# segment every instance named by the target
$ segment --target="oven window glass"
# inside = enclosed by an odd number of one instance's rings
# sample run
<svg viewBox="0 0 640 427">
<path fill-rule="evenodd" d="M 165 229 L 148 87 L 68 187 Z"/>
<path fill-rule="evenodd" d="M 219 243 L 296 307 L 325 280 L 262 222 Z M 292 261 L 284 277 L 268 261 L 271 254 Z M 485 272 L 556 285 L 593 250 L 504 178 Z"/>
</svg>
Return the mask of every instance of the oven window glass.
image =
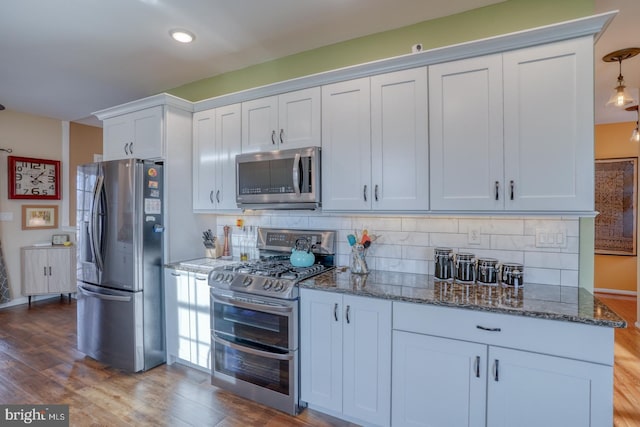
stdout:
<svg viewBox="0 0 640 427">
<path fill-rule="evenodd" d="M 214 301 L 213 320 L 214 329 L 227 335 L 235 337 L 242 341 L 273 347 L 284 350 L 290 349 L 289 334 L 289 316 L 285 314 L 273 314 L 260 311 L 243 308 Z"/>
<path fill-rule="evenodd" d="M 285 395 L 289 395 L 289 373 L 291 360 L 278 360 L 249 353 L 226 346 L 222 343 L 214 342 L 214 369 L 215 371 L 258 386 L 264 388 L 278 392 Z M 278 354 L 288 354 L 286 352 Z"/>
</svg>

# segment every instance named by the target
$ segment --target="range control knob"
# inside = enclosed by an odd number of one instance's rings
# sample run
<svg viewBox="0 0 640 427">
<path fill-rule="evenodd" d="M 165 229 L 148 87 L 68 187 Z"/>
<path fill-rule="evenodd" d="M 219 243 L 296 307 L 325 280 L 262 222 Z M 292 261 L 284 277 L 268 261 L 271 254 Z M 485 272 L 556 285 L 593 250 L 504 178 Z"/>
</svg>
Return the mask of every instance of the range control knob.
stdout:
<svg viewBox="0 0 640 427">
<path fill-rule="evenodd" d="M 245 277 L 243 281 L 242 280 L 242 285 L 246 287 L 248 287 L 253 282 L 253 278 L 249 277 Z"/>
<path fill-rule="evenodd" d="M 286 289 L 286 288 L 285 284 L 281 281 L 279 281 L 275 284 L 274 289 L 274 291 L 279 292 L 284 290 L 282 289 Z"/>
<path fill-rule="evenodd" d="M 232 282 L 234 278 L 233 274 L 229 274 L 225 277 L 225 281 L 229 283 L 231 283 Z"/>
<path fill-rule="evenodd" d="M 214 280 L 220 282 L 224 279 L 224 275 L 221 273 L 217 273 L 214 278 Z"/>
<path fill-rule="evenodd" d="M 263 289 L 265 290 L 269 290 L 273 285 L 273 281 L 269 279 L 266 279 L 263 285 Z"/>
</svg>

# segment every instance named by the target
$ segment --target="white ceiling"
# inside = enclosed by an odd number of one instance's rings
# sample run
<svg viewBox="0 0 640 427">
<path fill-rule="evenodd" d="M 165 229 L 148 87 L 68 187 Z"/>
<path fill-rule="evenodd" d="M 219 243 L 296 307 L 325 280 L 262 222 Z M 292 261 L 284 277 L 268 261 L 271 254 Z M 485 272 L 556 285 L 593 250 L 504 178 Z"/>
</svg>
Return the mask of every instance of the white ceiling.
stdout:
<svg viewBox="0 0 640 427">
<path fill-rule="evenodd" d="M 501 0 L 183 0 L 18 0 L 0 2 L 0 103 L 11 110 L 63 120 L 99 124 L 91 112 L 151 95 L 188 83 L 229 71 L 322 46 L 496 3 Z M 627 111 L 606 112 L 598 107 L 605 103 L 616 81 L 617 65 L 600 61 L 603 54 L 625 47 L 640 46 L 636 22 L 640 14 L 640 0 L 596 0 L 598 11 L 621 9 L 621 13 L 596 45 L 596 120 L 600 122 L 632 121 L 636 118 Z M 629 87 L 640 87 L 640 56 L 623 62 L 623 72 Z M 196 41 L 188 46 L 170 40 L 168 33 L 171 28 L 187 28 L 196 34 Z"/>
</svg>

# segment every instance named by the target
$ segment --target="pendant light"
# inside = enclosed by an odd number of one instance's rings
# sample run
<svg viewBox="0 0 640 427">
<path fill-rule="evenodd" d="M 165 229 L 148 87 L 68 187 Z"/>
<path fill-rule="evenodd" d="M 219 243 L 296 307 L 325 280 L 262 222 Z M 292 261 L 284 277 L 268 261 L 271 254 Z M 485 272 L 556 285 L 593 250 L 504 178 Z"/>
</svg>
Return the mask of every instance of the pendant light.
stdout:
<svg viewBox="0 0 640 427">
<path fill-rule="evenodd" d="M 618 107 L 625 107 L 637 101 L 629 94 L 624 83 L 621 67 L 622 61 L 633 57 L 640 53 L 640 48 L 627 48 L 609 53 L 602 58 L 605 62 L 619 62 L 619 75 L 617 81 L 618 83 L 613 94 L 607 103 L 607 105 L 612 105 Z"/>
<path fill-rule="evenodd" d="M 638 105 L 633 105 L 635 106 L 627 107 L 626 110 L 629 111 L 636 111 L 637 116 L 636 125 L 633 131 L 631 136 L 630 141 L 635 142 L 640 142 L 640 130 L 639 126 L 640 118 L 640 113 Z"/>
</svg>

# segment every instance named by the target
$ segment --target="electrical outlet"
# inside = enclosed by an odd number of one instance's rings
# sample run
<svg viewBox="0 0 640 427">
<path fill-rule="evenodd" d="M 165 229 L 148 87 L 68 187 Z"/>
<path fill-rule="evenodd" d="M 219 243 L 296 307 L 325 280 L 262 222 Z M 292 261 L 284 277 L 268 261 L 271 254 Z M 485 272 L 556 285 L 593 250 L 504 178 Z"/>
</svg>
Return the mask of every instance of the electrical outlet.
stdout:
<svg viewBox="0 0 640 427">
<path fill-rule="evenodd" d="M 470 228 L 468 231 L 468 243 L 471 244 L 481 244 L 481 236 L 480 229 L 474 228 Z"/>
<path fill-rule="evenodd" d="M 561 248 L 566 247 L 567 243 L 566 233 L 566 229 L 544 229 L 536 229 L 536 235 L 535 246 L 539 248 Z"/>
</svg>

